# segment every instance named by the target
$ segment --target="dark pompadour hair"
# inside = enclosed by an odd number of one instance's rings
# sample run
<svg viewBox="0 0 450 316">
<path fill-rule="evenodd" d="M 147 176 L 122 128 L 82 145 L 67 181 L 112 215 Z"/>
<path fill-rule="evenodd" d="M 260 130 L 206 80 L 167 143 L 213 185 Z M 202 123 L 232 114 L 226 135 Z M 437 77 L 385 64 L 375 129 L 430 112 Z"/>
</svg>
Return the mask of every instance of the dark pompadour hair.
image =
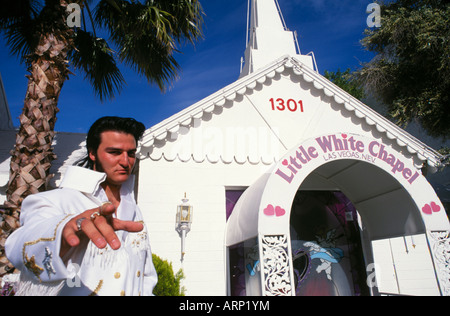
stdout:
<svg viewBox="0 0 450 316">
<path fill-rule="evenodd" d="M 112 131 L 124 133 L 133 135 L 137 143 L 142 137 L 146 129 L 144 124 L 139 122 L 132 118 L 123 118 L 119 117 L 107 116 L 99 119 L 92 125 L 88 133 L 86 143 L 87 153 L 87 157 L 84 158 L 76 162 L 75 165 L 82 166 L 90 169 L 94 169 L 94 163 L 89 157 L 89 152 L 97 152 L 99 146 L 101 142 L 101 135 L 103 132 Z"/>
</svg>

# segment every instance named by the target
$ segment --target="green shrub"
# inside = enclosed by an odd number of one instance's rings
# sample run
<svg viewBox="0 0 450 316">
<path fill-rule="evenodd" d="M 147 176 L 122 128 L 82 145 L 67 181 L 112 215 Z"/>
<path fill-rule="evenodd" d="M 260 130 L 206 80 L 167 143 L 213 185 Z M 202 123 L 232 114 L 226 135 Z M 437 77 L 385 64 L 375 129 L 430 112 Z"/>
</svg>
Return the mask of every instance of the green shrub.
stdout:
<svg viewBox="0 0 450 316">
<path fill-rule="evenodd" d="M 160 258 L 157 255 L 153 254 L 153 261 L 158 277 L 158 282 L 153 292 L 154 295 L 159 296 L 185 296 L 185 288 L 181 286 L 181 282 L 184 278 L 184 274 L 181 268 L 176 274 L 174 274 L 172 264 L 167 261 Z"/>
</svg>

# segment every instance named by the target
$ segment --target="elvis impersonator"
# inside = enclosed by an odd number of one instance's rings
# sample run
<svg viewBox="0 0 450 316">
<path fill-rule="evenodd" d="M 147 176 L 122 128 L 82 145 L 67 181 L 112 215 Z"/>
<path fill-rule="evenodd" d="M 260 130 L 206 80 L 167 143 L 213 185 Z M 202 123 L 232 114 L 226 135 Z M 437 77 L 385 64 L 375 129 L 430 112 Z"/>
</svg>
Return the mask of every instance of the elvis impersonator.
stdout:
<svg viewBox="0 0 450 316">
<path fill-rule="evenodd" d="M 132 119 L 113 117 L 104 117 L 95 122 L 88 133 L 87 142 L 88 156 L 77 165 L 68 168 L 58 189 L 29 196 L 23 201 L 20 220 L 22 226 L 8 238 L 5 246 L 7 255 L 12 264 L 21 272 L 19 288 L 16 295 L 37 295 L 86 296 L 90 295 L 123 296 L 151 296 L 157 281 L 157 275 L 153 263 L 149 240 L 143 218 L 134 198 L 134 178 L 131 174 L 136 160 L 137 143 L 145 131 L 144 125 Z"/>
</svg>

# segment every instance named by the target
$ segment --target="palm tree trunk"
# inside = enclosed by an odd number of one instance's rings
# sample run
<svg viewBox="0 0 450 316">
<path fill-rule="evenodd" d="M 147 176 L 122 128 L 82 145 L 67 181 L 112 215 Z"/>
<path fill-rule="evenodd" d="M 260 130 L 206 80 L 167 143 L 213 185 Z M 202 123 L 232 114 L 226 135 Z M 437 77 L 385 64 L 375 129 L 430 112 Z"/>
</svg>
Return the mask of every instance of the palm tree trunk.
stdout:
<svg viewBox="0 0 450 316">
<path fill-rule="evenodd" d="M 65 37 L 52 34 L 46 34 L 41 37 L 40 43 L 33 57 L 30 71 L 28 87 L 23 112 L 20 118 L 21 125 L 17 135 L 15 148 L 12 152 L 10 180 L 7 193 L 8 199 L 7 206 L 14 209 L 19 209 L 22 202 L 26 196 L 46 190 L 48 182 L 52 176 L 49 172 L 52 161 L 56 159 L 52 146 L 56 116 L 58 111 L 57 104 L 61 89 L 69 73 L 66 58 L 70 45 Z"/>
<path fill-rule="evenodd" d="M 42 34 L 39 43 L 34 54 L 29 57 L 30 63 L 28 87 L 20 120 L 21 125 L 16 138 L 16 145 L 12 151 L 10 177 L 7 194 L 6 210 L 2 211 L 0 222 L 0 278 L 6 273 L 11 272 L 13 268 L 6 258 L 4 251 L 4 244 L 7 237 L 20 226 L 19 221 L 21 202 L 29 195 L 45 191 L 48 186 L 49 180 L 54 176 L 50 174 L 51 163 L 56 159 L 52 146 L 55 133 L 54 129 L 58 110 L 57 104 L 62 87 L 70 72 L 68 68 L 67 55 L 72 46 L 72 30 L 68 28 L 63 16 L 61 16 L 60 29 L 49 33 Z M 61 5 L 68 5 L 62 0 Z"/>
</svg>

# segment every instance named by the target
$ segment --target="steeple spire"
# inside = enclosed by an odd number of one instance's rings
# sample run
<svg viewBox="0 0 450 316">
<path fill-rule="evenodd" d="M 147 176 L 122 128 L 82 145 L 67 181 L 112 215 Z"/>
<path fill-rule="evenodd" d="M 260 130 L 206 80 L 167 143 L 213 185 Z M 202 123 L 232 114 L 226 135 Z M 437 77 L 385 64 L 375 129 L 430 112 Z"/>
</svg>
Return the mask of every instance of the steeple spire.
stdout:
<svg viewBox="0 0 450 316">
<path fill-rule="evenodd" d="M 285 55 L 289 55 L 296 58 L 310 67 L 313 68 L 312 58 L 310 56 L 300 55 L 300 53 L 294 33 L 288 30 L 284 22 L 277 0 L 249 0 L 249 5 L 250 27 L 248 31 L 249 35 L 248 39 L 247 48 L 245 52 L 245 64 L 242 70 L 241 77 L 249 74 L 267 65 L 277 59 Z"/>
<path fill-rule="evenodd" d="M 3 84 L 2 78 L 0 73 L 0 130 L 12 130 L 14 129 L 8 104 L 5 91 Z"/>
</svg>

